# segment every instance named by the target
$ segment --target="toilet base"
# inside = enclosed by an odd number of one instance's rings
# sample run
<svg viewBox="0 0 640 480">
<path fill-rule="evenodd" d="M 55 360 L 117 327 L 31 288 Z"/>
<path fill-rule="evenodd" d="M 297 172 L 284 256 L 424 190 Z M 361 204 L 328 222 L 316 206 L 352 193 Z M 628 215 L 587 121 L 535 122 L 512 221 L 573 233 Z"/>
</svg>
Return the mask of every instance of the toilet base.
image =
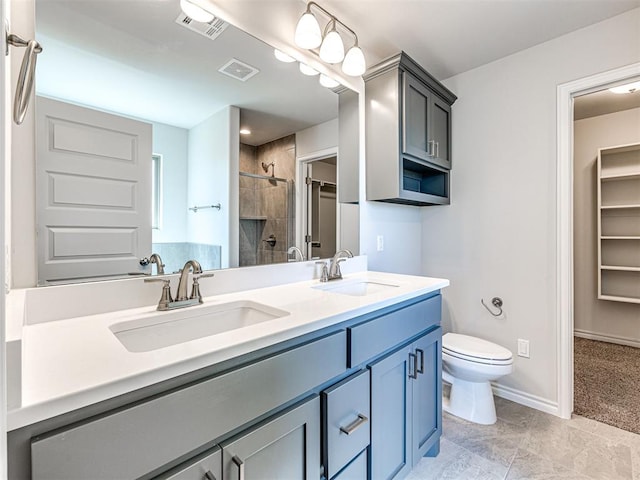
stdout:
<svg viewBox="0 0 640 480">
<path fill-rule="evenodd" d="M 493 395 L 491 385 L 489 381 L 479 382 L 472 382 L 454 378 L 444 372 L 443 373 L 444 380 L 451 385 L 449 397 L 443 397 L 443 410 L 453 415 L 475 423 L 487 425 L 494 424 L 497 420 Z"/>
</svg>

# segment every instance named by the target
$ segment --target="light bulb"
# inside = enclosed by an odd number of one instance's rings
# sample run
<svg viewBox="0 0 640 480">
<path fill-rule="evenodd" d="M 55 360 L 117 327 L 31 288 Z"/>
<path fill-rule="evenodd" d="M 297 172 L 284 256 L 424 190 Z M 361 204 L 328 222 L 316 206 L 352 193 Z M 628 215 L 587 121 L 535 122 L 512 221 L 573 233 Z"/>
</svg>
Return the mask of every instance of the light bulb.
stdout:
<svg viewBox="0 0 640 480">
<path fill-rule="evenodd" d="M 327 88 L 334 88 L 340 85 L 340 83 L 332 78 L 327 76 L 328 75 L 321 74 L 319 79 L 319 83 L 323 86 Z"/>
<path fill-rule="evenodd" d="M 318 71 L 311 67 L 305 64 L 301 63 L 300 62 L 299 68 L 301 73 L 310 76 L 318 75 L 319 73 Z"/>
<path fill-rule="evenodd" d="M 640 90 L 640 81 L 636 82 L 635 82 L 628 84 L 615 87 L 609 89 L 610 92 L 618 94 L 622 94 L 633 93 Z"/>
<path fill-rule="evenodd" d="M 320 58 L 324 61 L 330 64 L 335 64 L 341 62 L 344 58 L 345 55 L 344 50 L 344 45 L 342 39 L 336 30 L 334 25 L 334 29 L 327 34 L 322 42 L 320 50 Z"/>
<path fill-rule="evenodd" d="M 293 62 L 296 60 L 294 58 L 277 49 L 274 49 L 274 54 L 275 58 L 282 62 L 289 63 Z"/>
<path fill-rule="evenodd" d="M 298 23 L 296 28 L 294 40 L 299 47 L 306 49 L 312 49 L 318 47 L 322 42 L 322 36 L 319 25 L 314 15 L 308 10 L 305 14 L 303 14 Z"/>
<path fill-rule="evenodd" d="M 342 70 L 346 75 L 353 76 L 359 76 L 365 73 L 366 69 L 366 62 L 362 50 L 355 44 L 347 53 L 344 59 L 342 66 Z"/>
<path fill-rule="evenodd" d="M 196 21 L 200 22 L 205 23 L 209 22 L 215 18 L 214 15 L 188 0 L 180 0 L 180 6 L 184 14 Z"/>
</svg>

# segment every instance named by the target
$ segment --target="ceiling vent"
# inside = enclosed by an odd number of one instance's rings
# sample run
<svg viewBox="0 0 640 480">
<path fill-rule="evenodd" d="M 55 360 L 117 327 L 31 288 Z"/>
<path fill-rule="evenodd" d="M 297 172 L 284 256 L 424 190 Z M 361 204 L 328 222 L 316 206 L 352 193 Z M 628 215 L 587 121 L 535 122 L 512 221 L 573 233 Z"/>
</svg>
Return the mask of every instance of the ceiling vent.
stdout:
<svg viewBox="0 0 640 480">
<path fill-rule="evenodd" d="M 258 69 L 252 66 L 238 60 L 233 57 L 231 60 L 221 67 L 218 71 L 221 73 L 241 81 L 246 81 L 250 78 L 259 73 Z"/>
<path fill-rule="evenodd" d="M 181 12 L 175 20 L 176 23 L 212 40 L 216 38 L 228 27 L 228 23 L 216 17 L 209 22 L 199 22 L 193 19 Z"/>
</svg>

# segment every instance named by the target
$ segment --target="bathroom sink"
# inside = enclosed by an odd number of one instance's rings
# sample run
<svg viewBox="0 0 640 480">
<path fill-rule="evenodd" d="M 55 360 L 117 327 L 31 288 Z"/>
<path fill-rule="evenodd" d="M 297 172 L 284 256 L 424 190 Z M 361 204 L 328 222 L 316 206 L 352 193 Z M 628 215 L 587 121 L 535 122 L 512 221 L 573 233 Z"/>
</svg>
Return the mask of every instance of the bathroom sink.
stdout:
<svg viewBox="0 0 640 480">
<path fill-rule="evenodd" d="M 168 312 L 159 312 L 136 319 L 122 322 L 111 325 L 110 329 L 129 352 L 145 352 L 202 338 L 287 316 L 289 312 L 251 301 L 237 301 L 223 304 L 206 305 Z"/>
<path fill-rule="evenodd" d="M 399 285 L 388 284 L 370 281 L 360 281 L 343 283 L 339 280 L 334 283 L 329 283 L 325 285 L 319 285 L 311 288 L 322 290 L 333 293 L 354 296 L 364 296 L 381 292 L 393 288 L 397 288 Z"/>
</svg>

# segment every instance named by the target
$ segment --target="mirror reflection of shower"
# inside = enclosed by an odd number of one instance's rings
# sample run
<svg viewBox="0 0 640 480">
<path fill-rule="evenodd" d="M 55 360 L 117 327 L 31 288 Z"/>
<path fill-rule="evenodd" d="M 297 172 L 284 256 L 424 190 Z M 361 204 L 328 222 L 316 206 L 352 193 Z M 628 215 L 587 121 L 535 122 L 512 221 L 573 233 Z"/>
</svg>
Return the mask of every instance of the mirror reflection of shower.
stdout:
<svg viewBox="0 0 640 480">
<path fill-rule="evenodd" d="M 288 247 L 295 244 L 295 134 L 256 146 L 240 143 L 239 199 L 240 220 L 239 225 L 239 266 L 246 266 L 288 262 Z M 274 176 L 276 162 L 279 168 L 278 176 Z"/>
</svg>

